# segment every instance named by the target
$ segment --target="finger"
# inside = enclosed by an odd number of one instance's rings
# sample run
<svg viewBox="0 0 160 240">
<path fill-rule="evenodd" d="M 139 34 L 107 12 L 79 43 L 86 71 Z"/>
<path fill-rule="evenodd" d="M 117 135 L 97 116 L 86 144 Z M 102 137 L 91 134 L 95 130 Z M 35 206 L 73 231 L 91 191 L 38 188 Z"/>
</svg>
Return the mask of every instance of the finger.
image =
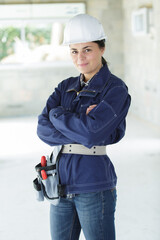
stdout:
<svg viewBox="0 0 160 240">
<path fill-rule="evenodd" d="M 90 111 L 91 110 L 94 109 L 97 105 L 93 105 L 89 106 Z"/>
<path fill-rule="evenodd" d="M 89 108 L 93 108 L 97 106 L 98 105 L 90 105 Z"/>
<path fill-rule="evenodd" d="M 86 113 L 87 114 L 93 109 L 91 109 L 87 108 Z"/>
<path fill-rule="evenodd" d="M 86 113 L 87 115 L 93 108 L 97 106 L 98 105 L 91 105 L 87 108 Z"/>
</svg>

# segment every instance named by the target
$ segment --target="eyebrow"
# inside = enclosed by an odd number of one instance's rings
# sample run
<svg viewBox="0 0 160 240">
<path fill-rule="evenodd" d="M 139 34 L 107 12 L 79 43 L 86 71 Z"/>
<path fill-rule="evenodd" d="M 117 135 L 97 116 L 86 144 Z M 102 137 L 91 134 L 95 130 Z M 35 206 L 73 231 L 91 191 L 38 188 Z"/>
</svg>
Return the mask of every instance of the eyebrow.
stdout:
<svg viewBox="0 0 160 240">
<path fill-rule="evenodd" d="M 85 49 L 89 47 L 93 47 L 91 46 L 86 46 L 81 49 Z M 71 48 L 71 50 L 78 50 L 75 48 Z"/>
</svg>

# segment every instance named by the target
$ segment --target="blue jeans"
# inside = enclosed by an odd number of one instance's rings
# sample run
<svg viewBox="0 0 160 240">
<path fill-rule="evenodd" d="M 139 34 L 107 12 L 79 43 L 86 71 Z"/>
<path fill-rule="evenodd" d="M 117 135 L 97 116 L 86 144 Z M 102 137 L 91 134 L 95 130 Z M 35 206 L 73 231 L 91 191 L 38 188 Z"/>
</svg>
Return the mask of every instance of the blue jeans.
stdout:
<svg viewBox="0 0 160 240">
<path fill-rule="evenodd" d="M 106 190 L 101 192 L 93 193 L 82 194 L 78 194 L 71 198 L 61 198 L 60 203 L 56 206 L 51 204 L 50 211 L 50 220 L 51 240 L 78 240 L 80 233 L 82 227 L 84 235 L 87 240 L 115 240 L 115 231 L 114 216 L 116 204 L 116 199 L 117 197 L 116 192 L 116 188 L 111 190 Z"/>
</svg>

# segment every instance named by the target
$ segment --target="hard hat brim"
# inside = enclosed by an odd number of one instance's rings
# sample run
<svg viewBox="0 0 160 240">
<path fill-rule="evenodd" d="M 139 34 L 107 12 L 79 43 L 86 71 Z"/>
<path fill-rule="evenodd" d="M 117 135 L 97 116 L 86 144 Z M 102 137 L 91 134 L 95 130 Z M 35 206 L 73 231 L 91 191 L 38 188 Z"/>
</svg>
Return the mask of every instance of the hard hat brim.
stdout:
<svg viewBox="0 0 160 240">
<path fill-rule="evenodd" d="M 103 37 L 96 39 L 89 39 L 85 40 L 73 41 L 68 42 L 64 40 L 62 44 L 62 45 L 67 46 L 71 44 L 76 44 L 81 43 L 92 42 L 96 41 L 105 40 L 103 39 L 107 40 L 107 36 L 103 36 Z"/>
</svg>

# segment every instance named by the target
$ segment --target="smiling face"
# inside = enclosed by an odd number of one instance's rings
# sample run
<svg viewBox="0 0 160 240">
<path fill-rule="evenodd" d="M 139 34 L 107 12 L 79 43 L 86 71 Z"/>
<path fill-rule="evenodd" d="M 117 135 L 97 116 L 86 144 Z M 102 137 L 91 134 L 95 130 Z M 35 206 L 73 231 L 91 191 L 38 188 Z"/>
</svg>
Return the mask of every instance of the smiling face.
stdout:
<svg viewBox="0 0 160 240">
<path fill-rule="evenodd" d="M 70 47 L 70 53 L 74 64 L 80 73 L 81 72 L 85 77 L 85 81 L 87 81 L 91 78 L 99 71 L 102 66 L 102 56 L 105 50 L 105 48 L 100 48 L 97 43 L 93 42 L 89 42 L 87 43 L 83 43 L 71 44 Z"/>
</svg>

